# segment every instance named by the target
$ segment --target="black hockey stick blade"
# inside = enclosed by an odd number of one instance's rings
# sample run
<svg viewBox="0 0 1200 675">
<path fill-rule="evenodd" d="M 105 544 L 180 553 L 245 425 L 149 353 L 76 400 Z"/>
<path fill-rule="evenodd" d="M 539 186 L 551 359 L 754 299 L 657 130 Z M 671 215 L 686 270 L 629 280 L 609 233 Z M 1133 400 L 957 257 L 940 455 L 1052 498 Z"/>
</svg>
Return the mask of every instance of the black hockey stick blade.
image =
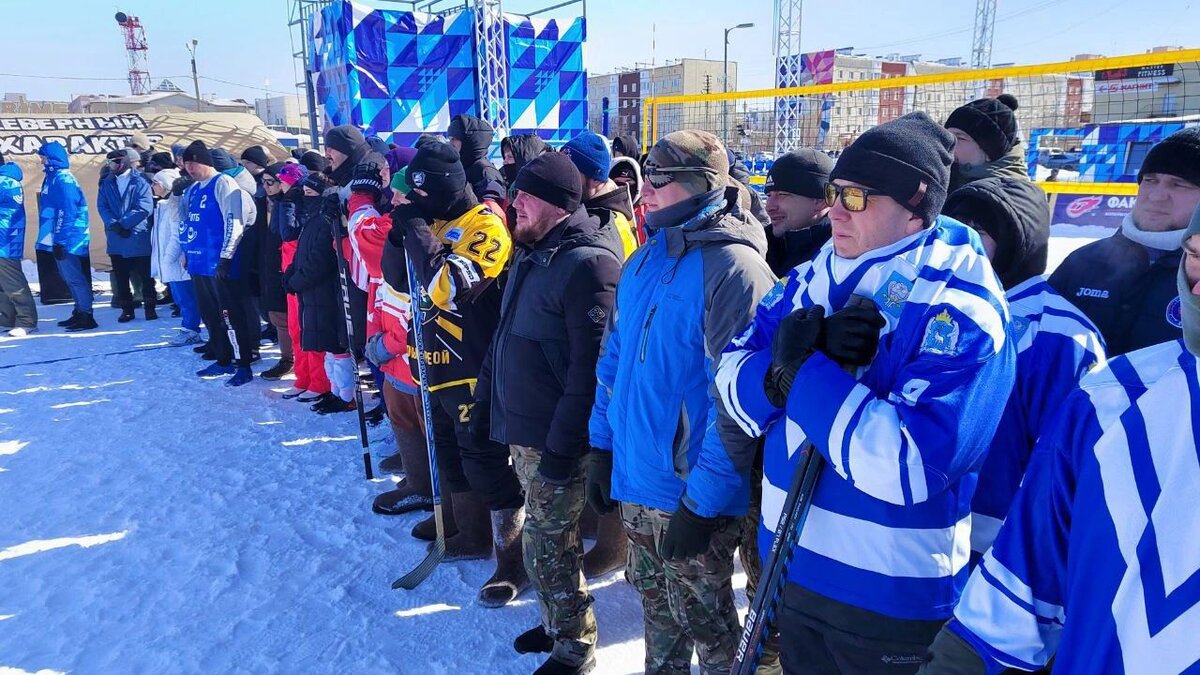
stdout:
<svg viewBox="0 0 1200 675">
<path fill-rule="evenodd" d="M 399 589 L 412 590 L 416 588 L 430 576 L 443 559 L 445 554 L 445 540 L 439 537 L 433 544 L 424 560 L 415 568 L 403 576 L 394 581 L 392 585 L 392 589 Z"/>
</svg>

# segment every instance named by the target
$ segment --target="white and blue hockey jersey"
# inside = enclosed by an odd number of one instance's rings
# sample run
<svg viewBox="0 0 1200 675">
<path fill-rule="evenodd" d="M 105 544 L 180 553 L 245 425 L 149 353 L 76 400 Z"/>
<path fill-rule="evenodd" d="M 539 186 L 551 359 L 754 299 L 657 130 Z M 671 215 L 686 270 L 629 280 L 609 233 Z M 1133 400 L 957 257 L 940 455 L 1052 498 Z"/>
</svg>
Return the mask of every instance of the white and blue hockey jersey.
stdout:
<svg viewBox="0 0 1200 675">
<path fill-rule="evenodd" d="M 901 619 L 948 619 L 968 574 L 971 502 L 977 473 L 1013 387 L 1016 356 L 1009 334 L 1009 311 L 1000 285 L 973 230 L 942 216 L 932 227 L 850 261 L 836 256 L 828 243 L 812 261 L 796 268 L 760 303 L 753 324 L 724 351 L 716 379 L 718 392 L 737 421 L 750 436 L 766 435 L 760 550 L 767 553 L 804 443 L 810 438 L 827 463 L 819 481 L 807 521 L 788 571 L 788 580 L 837 601 Z M 767 401 L 762 385 L 771 361 L 770 346 L 780 320 L 795 309 L 821 305 L 829 312 L 844 307 L 853 294 L 872 297 L 886 320 L 875 361 L 856 379 L 818 351 L 800 368 L 783 411 Z"/>
<path fill-rule="evenodd" d="M 1006 666 L 1035 671 L 1055 656 L 1054 674 L 1137 673 L 1200 673 L 1200 516 L 1196 500 L 1200 490 L 1200 386 L 1197 360 L 1179 339 L 1114 358 L 1102 369 L 1087 375 L 1061 408 L 1058 420 L 1036 445 L 1027 475 L 993 547 L 971 578 L 949 627 L 983 656 L 988 672 L 999 672 Z"/>
<path fill-rule="evenodd" d="M 1103 342 L 1098 329 L 1077 309 L 1062 297 L 1039 275 L 1012 287 L 1006 294 L 1012 318 L 1012 337 L 1018 354 L 1015 385 L 980 473 L 972 507 L 971 548 L 975 561 L 991 546 L 1024 476 L 1032 450 L 1048 419 L 1052 419 L 1067 396 L 1090 369 L 1105 362 Z"/>
</svg>

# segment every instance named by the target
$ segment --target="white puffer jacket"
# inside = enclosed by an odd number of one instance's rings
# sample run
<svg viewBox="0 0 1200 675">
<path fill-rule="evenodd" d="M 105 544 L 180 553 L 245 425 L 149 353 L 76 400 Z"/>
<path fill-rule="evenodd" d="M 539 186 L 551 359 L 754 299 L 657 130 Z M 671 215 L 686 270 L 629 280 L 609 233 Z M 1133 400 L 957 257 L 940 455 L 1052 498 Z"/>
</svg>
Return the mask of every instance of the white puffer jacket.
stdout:
<svg viewBox="0 0 1200 675">
<path fill-rule="evenodd" d="M 173 195 L 165 199 L 156 199 L 152 237 L 151 274 L 156 280 L 166 283 L 189 281 L 190 277 L 183 264 L 184 256 L 179 239 L 181 220 L 179 204 L 180 197 Z M 174 179 L 179 177 L 178 170 L 166 169 L 155 174 L 154 181 L 163 184 L 169 189 Z"/>
</svg>

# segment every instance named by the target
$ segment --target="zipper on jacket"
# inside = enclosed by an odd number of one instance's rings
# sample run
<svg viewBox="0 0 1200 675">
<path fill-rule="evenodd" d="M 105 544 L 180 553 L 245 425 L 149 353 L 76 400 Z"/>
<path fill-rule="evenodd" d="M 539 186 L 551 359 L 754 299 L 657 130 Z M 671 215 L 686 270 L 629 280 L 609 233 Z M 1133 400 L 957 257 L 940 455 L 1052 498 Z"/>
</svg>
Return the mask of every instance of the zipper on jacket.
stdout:
<svg viewBox="0 0 1200 675">
<path fill-rule="evenodd" d="M 657 305 L 651 307 L 644 324 L 643 333 L 640 351 L 640 362 L 644 363 L 646 358 L 646 353 L 650 332 L 651 324 L 657 309 Z"/>
</svg>

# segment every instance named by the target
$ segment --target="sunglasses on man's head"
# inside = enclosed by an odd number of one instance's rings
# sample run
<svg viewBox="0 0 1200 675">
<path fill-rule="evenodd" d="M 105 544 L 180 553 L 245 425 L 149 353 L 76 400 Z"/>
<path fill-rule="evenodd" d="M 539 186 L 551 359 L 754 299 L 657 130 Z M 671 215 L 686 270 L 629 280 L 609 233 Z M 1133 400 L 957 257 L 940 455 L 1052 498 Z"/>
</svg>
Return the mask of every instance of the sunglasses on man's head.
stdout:
<svg viewBox="0 0 1200 675">
<path fill-rule="evenodd" d="M 844 208 L 850 212 L 862 212 L 867 208 L 869 196 L 882 195 L 881 191 L 859 186 L 842 186 L 827 182 L 825 186 L 825 202 L 830 207 L 834 206 L 839 197 Z"/>
<path fill-rule="evenodd" d="M 273 186 L 279 184 L 280 181 L 268 178 L 263 178 L 262 182 L 264 186 Z"/>
<path fill-rule="evenodd" d="M 661 167 L 652 163 L 648 163 L 643 170 L 643 175 L 652 186 L 656 188 L 661 188 L 672 182 L 676 173 L 702 173 L 717 174 L 718 172 L 710 167 L 682 166 L 675 166 Z"/>
</svg>

